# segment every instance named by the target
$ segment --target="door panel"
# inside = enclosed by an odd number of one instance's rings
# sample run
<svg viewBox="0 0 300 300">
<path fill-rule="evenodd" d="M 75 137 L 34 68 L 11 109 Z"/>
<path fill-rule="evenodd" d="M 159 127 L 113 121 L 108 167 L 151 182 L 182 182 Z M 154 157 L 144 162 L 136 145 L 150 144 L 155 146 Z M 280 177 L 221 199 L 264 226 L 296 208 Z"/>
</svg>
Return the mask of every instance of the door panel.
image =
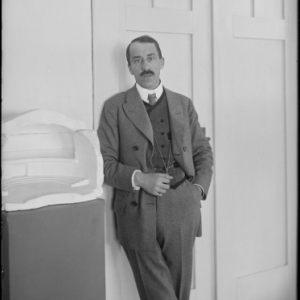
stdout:
<svg viewBox="0 0 300 300">
<path fill-rule="evenodd" d="M 227 103 L 234 112 L 227 126 L 234 127 L 232 142 L 235 146 L 231 151 L 231 155 L 239 162 L 230 167 L 231 175 L 235 180 L 232 189 L 233 195 L 236 200 L 236 238 L 237 272 L 238 276 L 242 276 L 284 265 L 286 261 L 286 197 L 285 146 L 284 71 L 284 51 L 282 41 L 257 41 L 252 40 L 238 40 L 233 46 L 236 52 L 233 62 L 233 80 L 234 90 L 231 102 Z"/>
<path fill-rule="evenodd" d="M 101 6 L 98 1 L 93 1 L 94 13 L 94 60 L 95 82 L 95 118 L 97 127 L 102 105 L 106 99 L 116 93 L 126 90 L 134 85 L 134 77 L 129 73 L 125 54 L 126 48 L 130 41 L 139 36 L 147 34 L 158 40 L 165 60 L 165 65 L 161 73 L 161 79 L 166 87 L 176 92 L 183 94 L 192 99 L 200 117 L 202 127 L 206 127 L 206 134 L 212 138 L 212 93 L 211 68 L 210 0 L 205 0 L 200 2 L 196 0 L 138 0 L 113 0 L 109 4 L 105 0 Z M 208 300 L 214 300 L 214 250 L 213 187 L 202 209 L 204 236 L 196 241 L 194 252 L 194 271 L 191 300 L 197 300 L 200 296 Z M 114 249 L 115 260 L 109 254 L 106 259 L 107 269 L 107 291 L 108 299 L 113 299 L 117 293 L 122 295 L 122 300 L 131 300 L 138 299 L 135 285 L 128 262 L 121 248 L 117 248 L 114 233 L 111 228 L 113 219 L 111 215 L 107 220 L 107 249 Z M 107 192 L 107 205 L 111 205 L 111 193 Z M 101 20 L 105 20 L 105 27 L 101 26 Z M 107 213 L 114 214 L 109 206 Z M 110 27 L 109 36 L 105 31 Z M 114 269 L 118 269 L 117 274 L 110 266 Z M 106 57 L 105 61 L 102 57 Z"/>
<path fill-rule="evenodd" d="M 255 17 L 274 18 L 278 19 L 284 17 L 284 0 L 253 0 L 254 11 Z"/>
<path fill-rule="evenodd" d="M 123 3 L 126 4 L 128 6 L 142 7 L 146 7 L 151 8 L 153 4 L 153 0 L 127 0 Z"/>
<path fill-rule="evenodd" d="M 287 207 L 296 207 L 295 193 L 290 195 L 287 184 L 291 171 L 287 166 L 288 157 L 287 152 L 294 145 L 287 137 L 286 122 L 292 112 L 287 110 L 287 82 L 286 71 L 287 57 L 285 20 L 281 19 L 283 1 L 226 1 L 215 0 L 213 8 L 214 44 L 214 71 L 215 155 L 216 165 L 215 172 L 216 202 L 217 290 L 218 299 L 226 300 L 295 299 L 295 281 L 291 280 L 294 270 L 294 260 L 290 257 L 295 250 L 291 236 L 295 231 L 295 227 L 289 227 L 288 218 L 294 218 Z"/>
</svg>

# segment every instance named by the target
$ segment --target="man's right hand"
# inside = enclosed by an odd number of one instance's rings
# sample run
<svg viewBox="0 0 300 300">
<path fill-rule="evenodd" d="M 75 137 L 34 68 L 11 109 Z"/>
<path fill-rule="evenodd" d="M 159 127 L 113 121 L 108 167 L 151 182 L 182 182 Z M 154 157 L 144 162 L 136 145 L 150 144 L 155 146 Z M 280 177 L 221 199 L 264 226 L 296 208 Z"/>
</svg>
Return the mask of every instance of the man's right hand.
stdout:
<svg viewBox="0 0 300 300">
<path fill-rule="evenodd" d="M 134 176 L 134 180 L 135 184 L 154 196 L 160 196 L 165 193 L 170 187 L 170 181 L 173 177 L 165 173 L 148 173 L 136 172 Z"/>
</svg>

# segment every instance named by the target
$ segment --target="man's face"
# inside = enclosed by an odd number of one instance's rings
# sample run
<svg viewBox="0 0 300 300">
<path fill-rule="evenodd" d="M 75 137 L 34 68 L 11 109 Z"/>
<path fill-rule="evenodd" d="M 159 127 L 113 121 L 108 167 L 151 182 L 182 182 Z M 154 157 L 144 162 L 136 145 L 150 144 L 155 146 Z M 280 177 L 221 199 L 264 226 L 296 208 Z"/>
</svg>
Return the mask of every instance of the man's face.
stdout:
<svg viewBox="0 0 300 300">
<path fill-rule="evenodd" d="M 159 84 L 160 72 L 164 65 L 164 60 L 162 57 L 160 60 L 155 44 L 151 43 L 147 43 L 133 42 L 130 47 L 130 65 L 128 66 L 130 73 L 134 76 L 137 83 L 144 88 L 152 90 L 156 88 Z"/>
</svg>

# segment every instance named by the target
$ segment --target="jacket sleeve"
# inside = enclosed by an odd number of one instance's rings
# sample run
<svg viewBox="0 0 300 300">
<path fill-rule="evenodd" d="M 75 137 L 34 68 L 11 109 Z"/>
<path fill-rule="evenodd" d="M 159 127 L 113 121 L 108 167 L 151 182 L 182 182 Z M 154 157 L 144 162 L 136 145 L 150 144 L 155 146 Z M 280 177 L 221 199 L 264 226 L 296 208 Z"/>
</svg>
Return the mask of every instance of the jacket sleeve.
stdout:
<svg viewBox="0 0 300 300">
<path fill-rule="evenodd" d="M 100 120 L 100 125 L 98 130 L 98 134 L 100 141 L 101 152 L 103 157 L 104 163 L 104 183 L 108 184 L 118 189 L 129 191 L 133 190 L 132 181 L 132 175 L 136 168 L 132 166 L 125 165 L 119 162 L 120 141 L 119 140 L 119 127 L 123 124 L 119 124 L 118 115 L 118 105 L 113 102 L 108 100 L 104 105 Z"/>
<path fill-rule="evenodd" d="M 205 200 L 208 193 L 208 190 L 211 182 L 212 176 L 213 156 L 212 149 L 200 126 L 197 113 L 191 100 L 188 107 L 190 123 L 191 136 L 192 150 L 194 169 L 195 167 L 195 178 L 194 183 L 198 184 L 202 187 L 204 191 L 204 195 L 203 200 Z"/>
</svg>

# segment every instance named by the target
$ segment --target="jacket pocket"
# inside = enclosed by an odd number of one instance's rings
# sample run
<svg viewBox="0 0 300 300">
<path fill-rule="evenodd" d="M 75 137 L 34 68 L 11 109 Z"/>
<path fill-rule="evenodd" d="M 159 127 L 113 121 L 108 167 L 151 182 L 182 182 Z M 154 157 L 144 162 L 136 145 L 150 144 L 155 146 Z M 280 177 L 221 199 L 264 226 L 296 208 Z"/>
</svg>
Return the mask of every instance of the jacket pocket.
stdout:
<svg viewBox="0 0 300 300">
<path fill-rule="evenodd" d="M 115 213 L 119 214 L 123 214 L 126 203 L 126 200 L 129 193 L 128 191 L 120 190 L 116 189 L 115 192 L 114 203 L 113 208 Z"/>
<path fill-rule="evenodd" d="M 200 188 L 201 187 L 199 187 L 195 185 L 191 182 L 187 180 L 188 182 L 189 187 L 194 200 L 200 205 L 201 208 L 201 206 L 202 192 Z"/>
</svg>

